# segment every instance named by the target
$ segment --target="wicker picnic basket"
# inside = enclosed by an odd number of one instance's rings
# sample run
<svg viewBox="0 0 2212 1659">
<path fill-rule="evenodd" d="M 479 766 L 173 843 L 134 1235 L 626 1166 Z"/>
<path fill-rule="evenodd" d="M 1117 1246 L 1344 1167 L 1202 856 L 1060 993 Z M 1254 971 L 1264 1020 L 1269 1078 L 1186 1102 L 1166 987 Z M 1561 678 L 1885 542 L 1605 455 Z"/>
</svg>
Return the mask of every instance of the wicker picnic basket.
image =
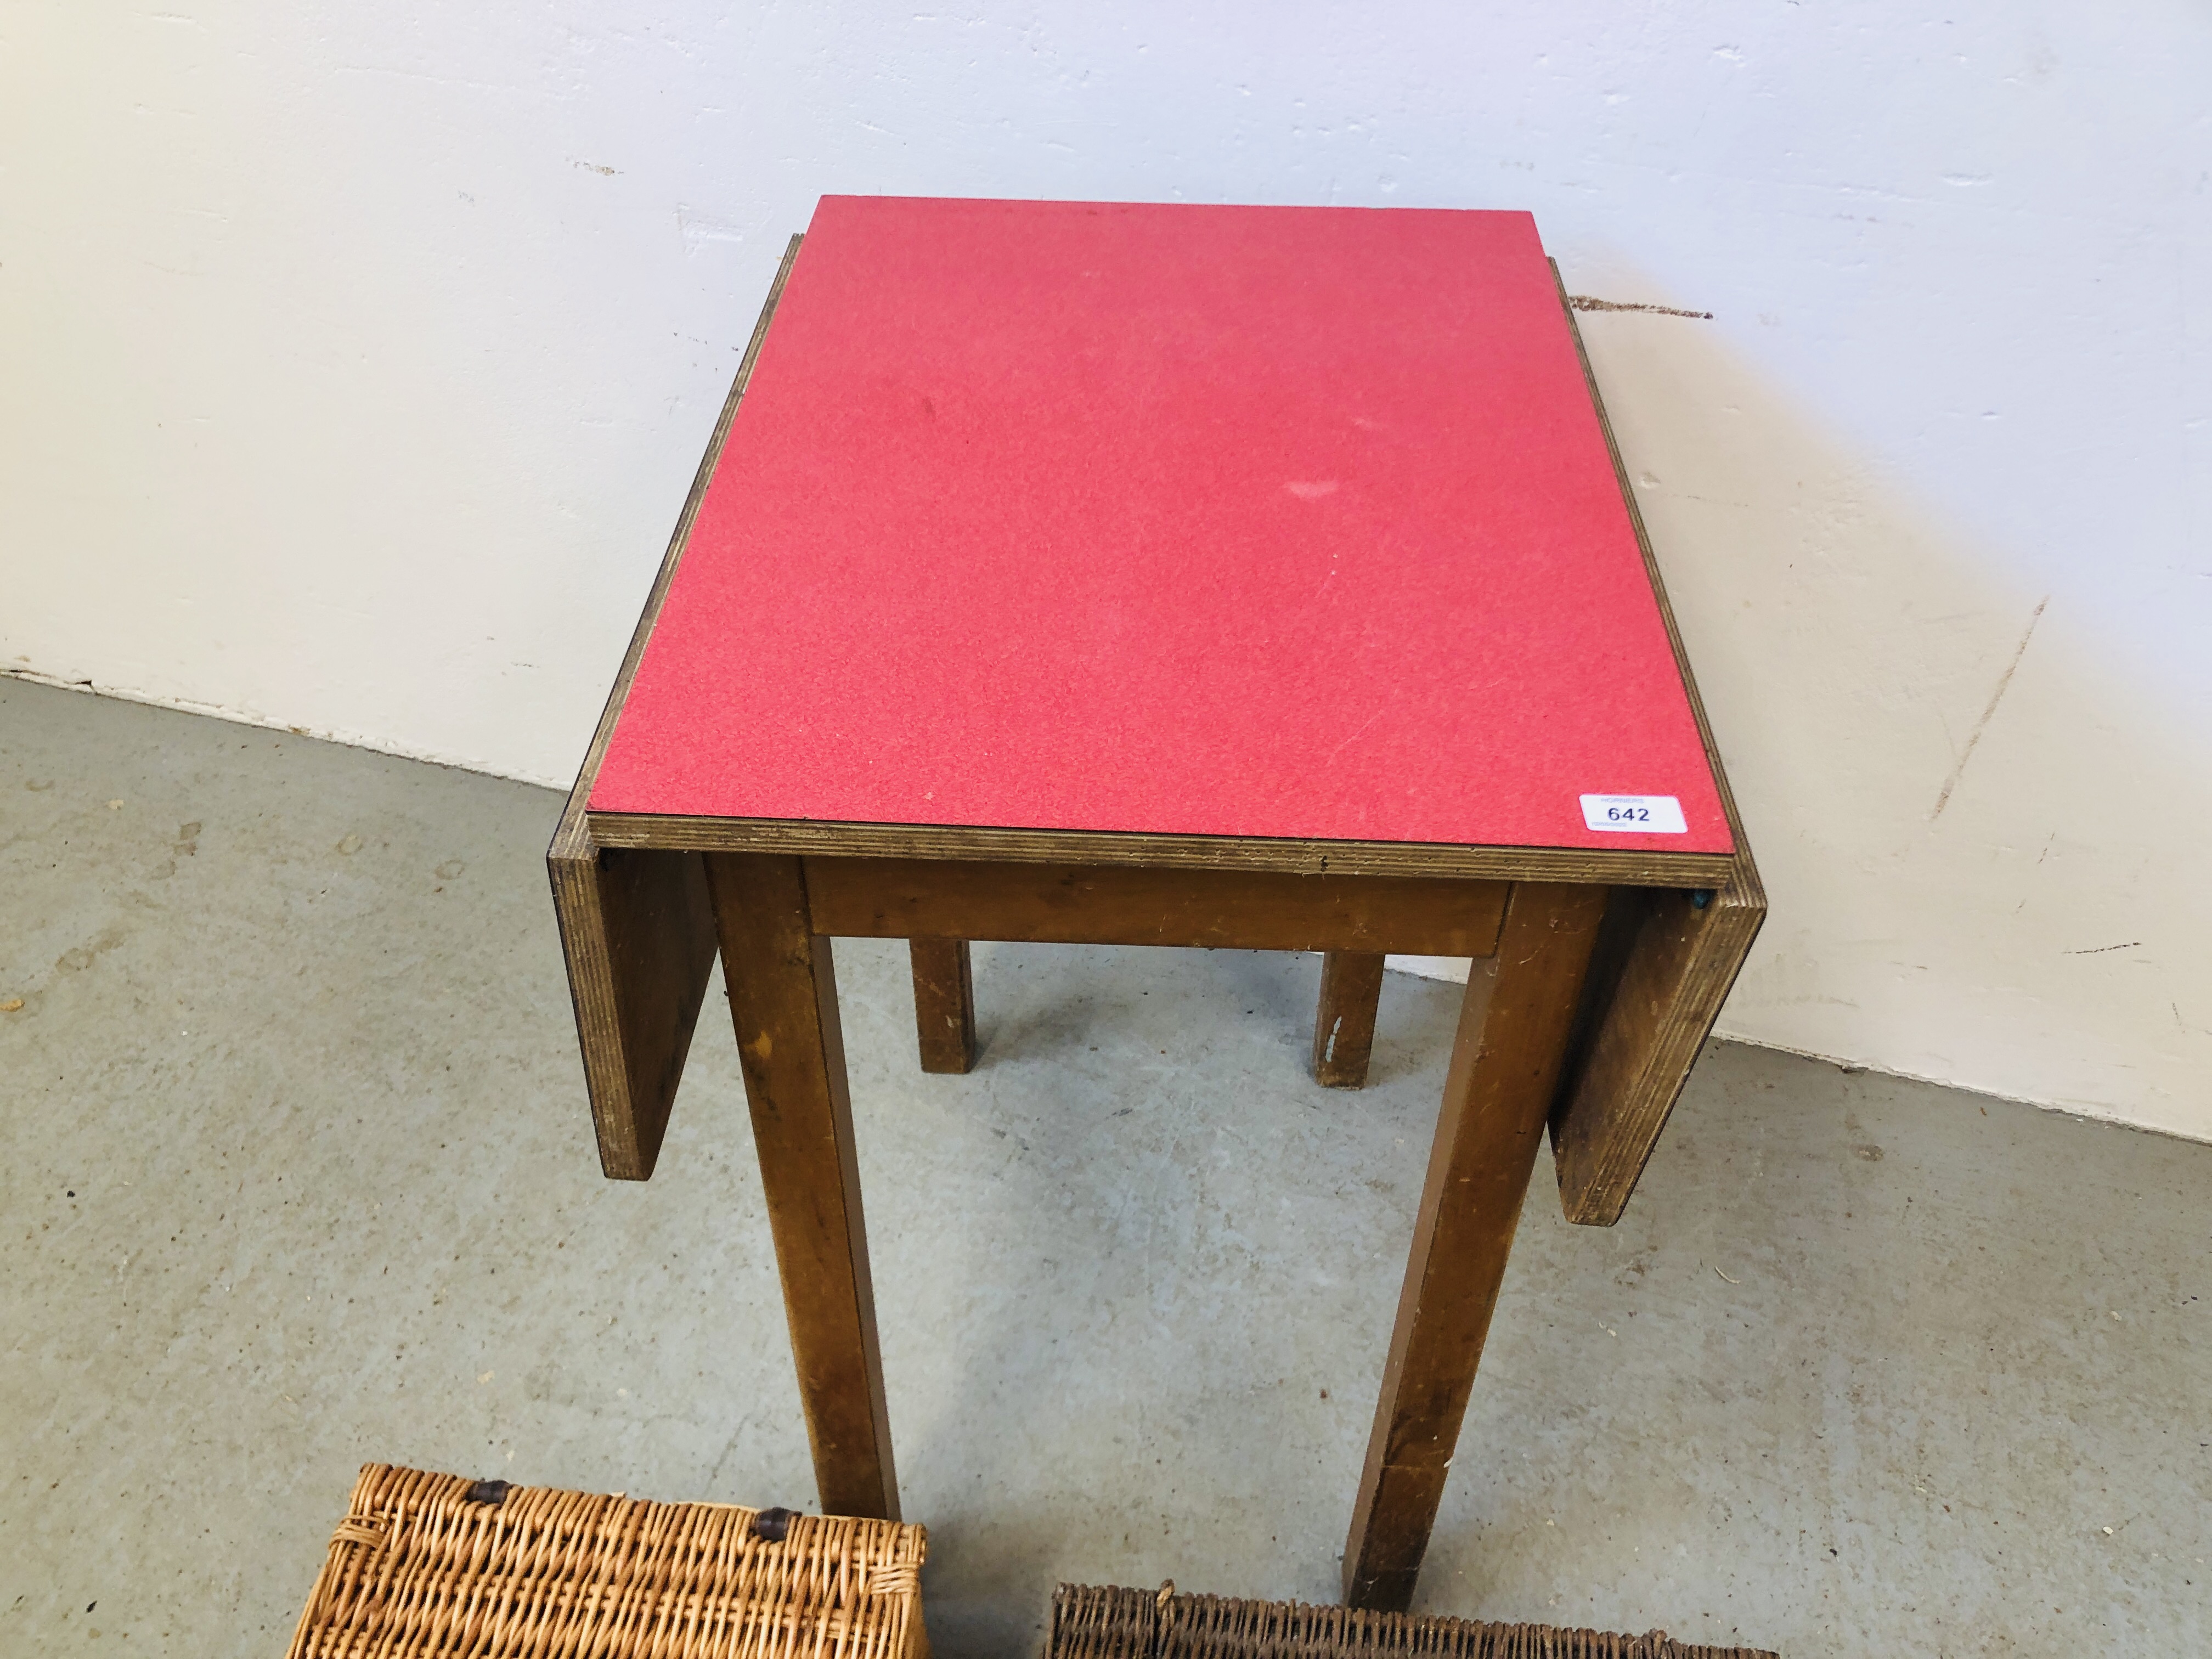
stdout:
<svg viewBox="0 0 2212 1659">
<path fill-rule="evenodd" d="M 1487 1623 L 1293 1603 L 1176 1594 L 1171 1583 L 1158 1591 L 1063 1584 L 1054 1593 L 1045 1659 L 1778 1659 L 1763 1650 L 1693 1646 L 1675 1643 L 1660 1631 L 1638 1637 L 1541 1626 Z"/>
<path fill-rule="evenodd" d="M 289 1659 L 378 1659 L 404 1655 L 445 1659 L 927 1659 L 918 1584 L 927 1540 L 923 1527 L 702 1504 L 667 1504 L 488 1482 L 381 1465 L 364 1468 L 294 1638 Z"/>
</svg>

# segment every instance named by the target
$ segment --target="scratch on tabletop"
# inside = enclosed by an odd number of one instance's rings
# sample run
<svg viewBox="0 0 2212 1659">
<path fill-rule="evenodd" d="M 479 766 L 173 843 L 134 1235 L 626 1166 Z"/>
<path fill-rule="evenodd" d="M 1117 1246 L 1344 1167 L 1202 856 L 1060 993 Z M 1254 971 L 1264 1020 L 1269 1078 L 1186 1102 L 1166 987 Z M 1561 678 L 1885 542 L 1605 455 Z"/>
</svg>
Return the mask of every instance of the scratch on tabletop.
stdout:
<svg viewBox="0 0 2212 1659">
<path fill-rule="evenodd" d="M 2138 947 L 2142 941 L 2130 941 L 2107 946 L 2063 951 L 2062 954 L 2078 955 L 2098 954 Z"/>
<path fill-rule="evenodd" d="M 1331 763 L 1348 746 L 1366 732 L 1382 716 L 1386 710 L 1378 708 L 1351 734 L 1331 750 L 1328 758 Z"/>
<path fill-rule="evenodd" d="M 2047 594 L 2036 606 L 2011 659 L 1937 798 L 1928 821 L 1932 824 L 1941 817 L 1978 743 L 2013 679 L 2051 597 Z"/>
</svg>

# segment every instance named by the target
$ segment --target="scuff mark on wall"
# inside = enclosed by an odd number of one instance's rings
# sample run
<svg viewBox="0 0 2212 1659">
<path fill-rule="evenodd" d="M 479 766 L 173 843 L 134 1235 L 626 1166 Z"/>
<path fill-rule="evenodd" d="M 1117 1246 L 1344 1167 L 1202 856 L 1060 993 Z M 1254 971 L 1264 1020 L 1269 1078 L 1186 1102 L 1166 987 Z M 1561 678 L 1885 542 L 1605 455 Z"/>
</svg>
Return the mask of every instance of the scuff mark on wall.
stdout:
<svg viewBox="0 0 2212 1659">
<path fill-rule="evenodd" d="M 1713 313 L 1638 302 L 1619 302 L 1586 295 L 1569 295 L 1569 304 L 1574 310 L 1594 312 L 1638 312 L 1708 320 L 1713 319 Z"/>
<path fill-rule="evenodd" d="M 1941 790 L 1928 819 L 1931 825 L 1941 817 L 1979 741 L 2010 684 L 2051 597 L 2047 593 L 2035 608 L 2011 659 L 1997 684 L 1988 703 Z"/>
<path fill-rule="evenodd" d="M 708 245 L 718 243 L 741 244 L 746 240 L 744 228 L 735 222 L 710 216 L 698 214 L 679 206 L 677 216 L 686 255 L 696 254 Z"/>
</svg>

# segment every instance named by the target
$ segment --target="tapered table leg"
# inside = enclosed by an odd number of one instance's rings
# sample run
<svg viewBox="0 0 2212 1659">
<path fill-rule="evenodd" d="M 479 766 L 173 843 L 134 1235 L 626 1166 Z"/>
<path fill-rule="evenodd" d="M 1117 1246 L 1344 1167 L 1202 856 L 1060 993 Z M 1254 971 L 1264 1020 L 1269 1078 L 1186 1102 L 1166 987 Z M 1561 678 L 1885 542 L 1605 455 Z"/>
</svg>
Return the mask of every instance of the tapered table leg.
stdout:
<svg viewBox="0 0 2212 1659">
<path fill-rule="evenodd" d="M 708 856 L 708 875 L 821 1502 L 826 1514 L 896 1519 L 899 1513 L 830 941 L 811 933 L 801 860 L 780 854 L 719 854 Z"/>
<path fill-rule="evenodd" d="M 1345 1600 L 1355 1607 L 1407 1609 L 1437 1512 L 1560 1068 L 1577 997 L 1607 891 L 1601 886 L 1517 884 L 1511 893 L 1496 954 L 1474 964 L 1453 1048 L 1439 1122 L 1345 1557 Z"/>
<path fill-rule="evenodd" d="M 977 1053 L 970 948 L 965 939 L 915 938 L 909 943 L 921 1069 L 928 1073 L 957 1074 L 971 1071 Z"/>
<path fill-rule="evenodd" d="M 1381 953 L 1332 951 L 1325 952 L 1314 1040 L 1313 1068 L 1316 1079 L 1325 1086 L 1353 1089 L 1364 1086 L 1370 1062 L 1386 958 Z"/>
</svg>

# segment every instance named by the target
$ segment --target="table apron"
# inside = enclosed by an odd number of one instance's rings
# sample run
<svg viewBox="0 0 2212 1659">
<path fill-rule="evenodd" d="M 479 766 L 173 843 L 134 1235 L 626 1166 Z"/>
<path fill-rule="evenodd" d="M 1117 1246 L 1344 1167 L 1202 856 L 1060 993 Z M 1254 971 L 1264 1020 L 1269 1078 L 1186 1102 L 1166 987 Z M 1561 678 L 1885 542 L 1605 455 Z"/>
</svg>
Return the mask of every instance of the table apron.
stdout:
<svg viewBox="0 0 2212 1659">
<path fill-rule="evenodd" d="M 840 937 L 918 938 L 1486 957 L 1496 948 L 1509 882 L 1230 870 L 810 856 L 803 860 L 812 931 Z"/>
</svg>

